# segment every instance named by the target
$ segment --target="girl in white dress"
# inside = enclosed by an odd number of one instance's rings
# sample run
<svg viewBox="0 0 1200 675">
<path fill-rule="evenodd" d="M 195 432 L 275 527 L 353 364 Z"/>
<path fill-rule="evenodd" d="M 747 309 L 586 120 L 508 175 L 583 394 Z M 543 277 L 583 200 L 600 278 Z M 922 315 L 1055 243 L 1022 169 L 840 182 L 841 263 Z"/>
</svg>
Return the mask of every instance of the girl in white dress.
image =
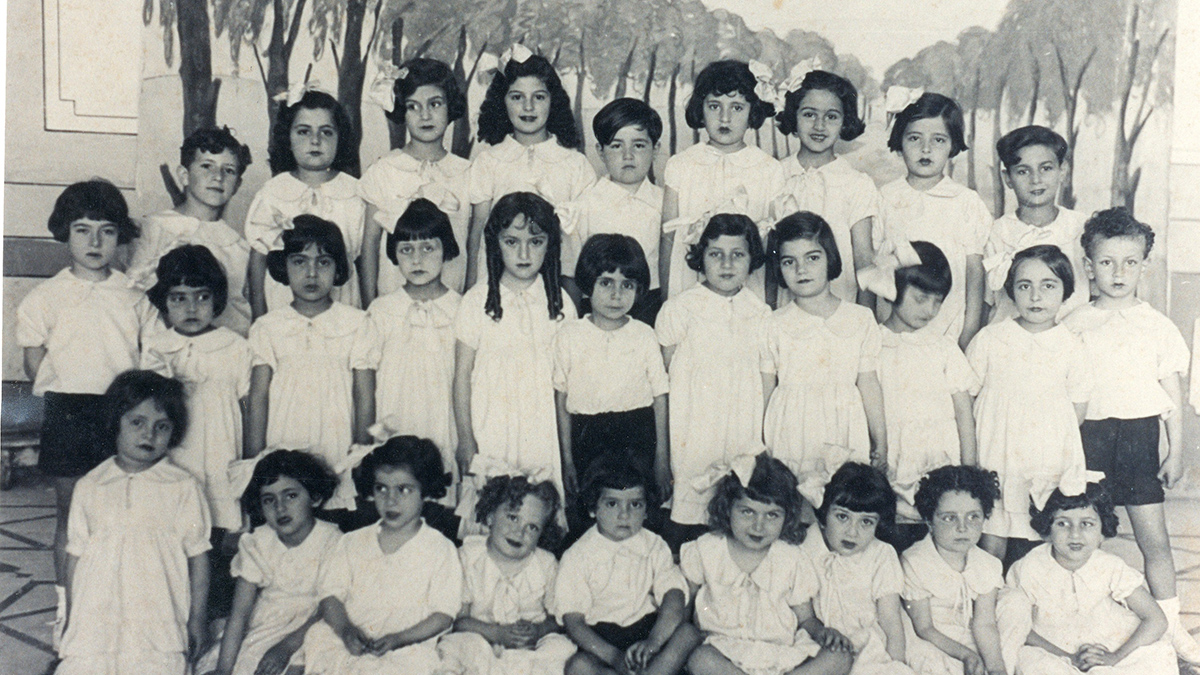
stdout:
<svg viewBox="0 0 1200 675">
<path fill-rule="evenodd" d="M 364 279 L 375 279 L 379 261 L 360 256 L 363 243 L 364 202 L 358 193 L 358 180 L 347 173 L 354 165 L 357 145 L 349 116 L 331 94 L 306 88 L 289 93 L 288 102 L 280 107 L 269 146 L 269 162 L 273 175 L 258 192 L 250 206 L 243 231 L 252 248 L 247 281 L 253 318 L 257 320 L 268 311 L 282 308 L 293 300 L 286 283 L 268 277 L 267 254 L 283 248 L 282 233 L 292 227 L 293 218 L 300 214 L 311 214 L 334 223 L 340 230 L 349 261 L 347 283 L 338 285 L 333 299 L 358 308 L 367 288 L 360 285 Z"/>
<path fill-rule="evenodd" d="M 354 491 L 346 465 L 351 443 L 370 443 L 369 429 L 375 418 L 375 374 L 380 358 L 378 333 L 365 312 L 332 300 L 332 289 L 345 283 L 351 275 L 340 233 L 334 223 L 306 214 L 295 217 L 295 227 L 283 232 L 283 250 L 272 251 L 267 263 L 273 278 L 292 287 L 294 302 L 269 312 L 253 324 L 249 339 L 253 355 L 247 423 L 247 456 L 254 457 L 267 448 L 297 448 L 323 458 L 341 477 L 340 486 L 325 508 L 355 510 Z"/>
<path fill-rule="evenodd" d="M 1070 495 L 1080 494 L 1086 486 L 1086 466 L 1079 429 L 1093 382 L 1081 341 L 1055 319 L 1061 303 L 1075 291 L 1070 260 L 1054 245 L 1038 245 L 1016 253 L 1004 289 L 1017 308 L 1018 317 L 985 327 L 967 349 L 966 357 L 983 382 L 975 407 L 979 466 L 998 473 L 1002 490 L 998 507 L 984 526 L 981 547 L 1003 560 L 1009 536 L 1035 540 L 1038 534 L 1029 525 L 1030 499 L 1040 508 L 1056 487 Z"/>
<path fill-rule="evenodd" d="M 775 457 L 795 464 L 802 492 L 813 505 L 821 501 L 821 489 L 844 461 L 871 462 L 883 470 L 887 465 L 882 392 L 876 372 L 881 346 L 881 334 L 871 310 L 832 295 L 830 279 L 840 276 L 843 264 L 832 229 L 819 215 L 802 211 L 782 219 L 768 236 L 768 256 L 773 278 L 781 279 L 794 300 L 771 315 L 766 328 L 769 358 L 763 369 L 764 395 L 768 397 L 763 437 Z"/>
<path fill-rule="evenodd" d="M 712 468 L 720 477 L 708 508 L 711 532 L 682 546 L 680 564 L 694 601 L 696 626 L 707 634 L 705 642 L 692 653 L 687 666 L 694 675 L 740 672 L 756 675 L 798 675 L 848 673 L 852 662 L 850 653 L 823 648 L 798 628 L 813 617 L 812 598 L 818 590 L 812 564 L 798 546 L 805 534 L 801 517 L 803 504 L 798 493 L 796 476 L 781 462 L 763 453 L 756 456 L 742 455 Z"/>
</svg>

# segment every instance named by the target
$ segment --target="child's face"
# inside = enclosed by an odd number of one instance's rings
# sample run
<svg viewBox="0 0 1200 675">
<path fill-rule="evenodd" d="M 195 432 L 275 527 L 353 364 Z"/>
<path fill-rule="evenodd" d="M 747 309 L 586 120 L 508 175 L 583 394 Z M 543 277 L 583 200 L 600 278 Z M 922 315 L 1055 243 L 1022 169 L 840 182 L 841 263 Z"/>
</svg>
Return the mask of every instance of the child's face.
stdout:
<svg viewBox="0 0 1200 675">
<path fill-rule="evenodd" d="M 334 257 L 318 247 L 316 243 L 310 243 L 302 251 L 290 254 L 287 258 L 287 267 L 289 286 L 295 298 L 307 302 L 320 302 L 330 295 L 336 274 L 336 263 Z"/>
<path fill-rule="evenodd" d="M 120 419 L 116 445 L 117 455 L 117 463 L 127 472 L 134 473 L 149 468 L 162 459 L 167 453 L 174 425 L 165 412 L 154 399 L 146 399 L 125 413 Z"/>
<path fill-rule="evenodd" d="M 807 239 L 797 239 L 783 242 L 779 251 L 779 261 L 782 278 L 790 292 L 798 298 L 818 297 L 828 289 L 828 259 L 825 250 L 815 241 Z"/>
<path fill-rule="evenodd" d="M 1005 182 L 1015 193 L 1020 205 L 1029 208 L 1053 205 L 1065 172 L 1052 149 L 1044 145 L 1030 145 L 1019 150 L 1017 163 L 1003 172 Z"/>
<path fill-rule="evenodd" d="M 409 241 L 401 241 L 396 244 L 396 256 L 399 268 L 408 285 L 420 287 L 438 281 L 444 264 L 444 252 L 441 240 L 437 238 Z"/>
<path fill-rule="evenodd" d="M 509 226 L 499 233 L 499 243 L 505 274 L 518 281 L 532 281 L 540 273 L 547 253 L 549 236 L 534 223 L 527 220 L 523 214 L 517 214 Z"/>
<path fill-rule="evenodd" d="M 609 272 L 604 272 L 597 277 L 590 297 L 593 312 L 612 321 L 619 321 L 631 310 L 637 296 L 637 281 L 626 277 L 619 269 Z"/>
<path fill-rule="evenodd" d="M 1071 569 L 1076 569 L 1087 561 L 1103 540 L 1102 525 L 1100 516 L 1093 506 L 1058 511 L 1055 515 L 1047 541 L 1051 544 L 1054 557 L 1060 564 Z"/>
<path fill-rule="evenodd" d="M 241 180 L 239 159 L 231 150 L 227 149 L 215 154 L 204 150 L 197 151 L 192 162 L 180 171 L 180 178 L 186 194 L 186 199 L 211 208 L 222 209 L 234 195 L 240 186 Z"/>
<path fill-rule="evenodd" d="M 212 291 L 206 287 L 196 287 L 184 285 L 178 285 L 170 288 L 166 296 L 165 303 L 167 311 L 167 318 L 169 325 L 182 335 L 191 336 L 200 334 L 208 330 L 214 318 L 214 303 Z"/>
<path fill-rule="evenodd" d="M 841 132 L 844 113 L 841 100 L 829 90 L 814 89 L 805 93 L 797 111 L 797 131 L 803 148 L 809 153 L 820 154 L 831 152 Z"/>
<path fill-rule="evenodd" d="M 703 269 L 705 277 L 705 285 L 715 292 L 723 296 L 730 297 L 737 294 L 745 284 L 750 272 L 751 254 L 745 237 L 729 235 L 722 235 L 709 241 L 703 255 Z"/>
<path fill-rule="evenodd" d="M 280 476 L 274 482 L 262 487 L 260 491 L 260 505 L 268 526 L 272 528 L 283 542 L 293 545 L 300 543 L 296 539 L 307 535 L 313 524 L 313 512 L 320 505 L 300 482 L 288 476 Z"/>
<path fill-rule="evenodd" d="M 899 327 L 906 332 L 911 332 L 919 330 L 924 327 L 937 316 L 944 300 L 944 296 L 925 291 L 910 284 L 905 288 L 901 301 L 893 306 L 892 316 L 896 317 Z"/>
<path fill-rule="evenodd" d="M 1040 259 L 1032 258 L 1021 262 L 1014 274 L 1013 299 L 1019 315 L 1019 321 L 1025 328 L 1044 327 L 1052 327 L 1063 302 L 1063 281 Z"/>
<path fill-rule="evenodd" d="M 511 84 L 505 97 L 506 112 L 516 134 L 529 136 L 541 134 L 546 128 L 551 106 L 551 94 L 540 78 L 533 76 L 520 77 Z"/>
<path fill-rule="evenodd" d="M 439 143 L 443 138 L 449 123 L 446 96 L 442 89 L 434 85 L 421 85 L 405 100 L 405 123 L 408 133 L 414 140 L 424 143 Z"/>
<path fill-rule="evenodd" d="M 1095 281 L 1100 294 L 1112 299 L 1123 299 L 1132 297 L 1136 291 L 1141 276 L 1147 268 L 1147 259 L 1145 255 L 1145 242 L 1142 236 L 1130 237 L 1098 238 L 1092 245 L 1092 255 L 1084 260 L 1090 277 Z"/>
<path fill-rule="evenodd" d="M 840 555 L 847 556 L 859 553 L 875 538 L 876 529 L 880 519 L 878 514 L 870 512 L 855 512 L 839 505 L 832 505 L 827 512 L 823 534 L 830 550 Z"/>
<path fill-rule="evenodd" d="M 703 115 L 704 125 L 711 144 L 720 148 L 737 149 L 743 144 L 745 134 L 749 126 L 750 110 L 751 106 L 743 94 L 735 91 L 722 95 L 709 94 L 705 97 L 703 105 Z"/>
<path fill-rule="evenodd" d="M 591 515 L 595 518 L 599 532 L 608 539 L 619 542 L 634 536 L 642 527 L 646 514 L 647 505 L 644 488 L 634 487 L 621 490 L 603 488 Z"/>
<path fill-rule="evenodd" d="M 949 159 L 953 144 L 948 130 L 941 116 L 916 120 L 909 124 L 902 138 L 901 148 L 904 161 L 909 175 L 919 178 L 940 178 Z"/>
<path fill-rule="evenodd" d="M 786 515 L 783 507 L 775 504 L 757 501 L 744 496 L 732 503 L 730 511 L 730 529 L 735 541 L 748 550 L 759 551 L 769 548 L 781 535 Z"/>
<path fill-rule="evenodd" d="M 119 228 L 113 222 L 82 218 L 72 222 L 69 226 L 67 243 L 73 263 L 73 270 L 88 272 L 102 272 L 108 269 L 116 252 L 119 239 Z"/>
<path fill-rule="evenodd" d="M 372 499 L 380 516 L 382 528 L 390 530 L 401 530 L 415 526 L 421 516 L 423 502 L 420 484 L 406 467 L 384 466 L 376 468 Z"/>
<path fill-rule="evenodd" d="M 509 560 L 522 560 L 535 551 L 546 524 L 552 515 L 542 500 L 534 495 L 526 495 L 518 507 L 505 503 L 488 516 L 487 523 L 490 529 L 488 536 L 488 545 L 492 551 Z"/>
<path fill-rule="evenodd" d="M 301 170 L 320 172 L 330 168 L 336 156 L 339 138 L 339 134 L 331 111 L 323 108 L 301 108 L 294 117 L 290 132 L 291 148 L 297 164 Z"/>
<path fill-rule="evenodd" d="M 639 185 L 646 177 L 654 161 L 655 144 L 642 126 L 628 125 L 618 130 L 609 144 L 597 146 L 610 178 L 613 182 L 624 185 Z"/>
<path fill-rule="evenodd" d="M 981 537 L 984 520 L 983 508 L 975 497 L 965 491 L 949 491 L 942 495 L 931 520 L 928 524 L 934 543 L 939 549 L 959 553 L 966 553 L 977 544 Z"/>
</svg>

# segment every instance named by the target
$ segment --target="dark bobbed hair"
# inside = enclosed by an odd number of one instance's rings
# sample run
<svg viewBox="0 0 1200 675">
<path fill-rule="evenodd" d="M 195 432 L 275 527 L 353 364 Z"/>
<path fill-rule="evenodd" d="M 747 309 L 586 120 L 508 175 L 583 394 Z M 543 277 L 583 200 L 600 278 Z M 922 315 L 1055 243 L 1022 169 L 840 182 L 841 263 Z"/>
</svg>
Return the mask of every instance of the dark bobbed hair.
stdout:
<svg viewBox="0 0 1200 675">
<path fill-rule="evenodd" d="M 708 95 L 721 96 L 733 93 L 740 93 L 750 105 L 749 128 L 758 130 L 765 120 L 775 115 L 774 105 L 761 100 L 755 91 L 757 80 L 745 62 L 734 60 L 721 60 L 710 63 L 696 76 L 693 91 L 685 109 L 685 120 L 689 127 L 696 129 L 704 128 L 704 101 Z"/>
<path fill-rule="evenodd" d="M 338 478 L 322 459 L 301 451 L 293 450 L 277 450 L 264 455 L 256 464 L 250 481 L 240 498 L 241 507 L 249 514 L 252 525 L 257 526 L 266 523 L 261 504 L 262 489 L 273 484 L 283 477 L 288 477 L 300 483 L 316 503 L 318 509 L 332 497 L 338 484 Z"/>
<path fill-rule="evenodd" d="M 238 175 L 241 176 L 252 162 L 251 150 L 248 146 L 239 142 L 234 136 L 228 126 L 223 126 L 219 128 L 211 127 L 196 130 L 184 140 L 180 148 L 180 162 L 183 167 L 189 168 L 199 153 L 204 152 L 218 154 L 228 151 L 233 154 L 238 163 Z"/>
<path fill-rule="evenodd" d="M 290 130 L 300 109 L 322 109 L 329 110 L 338 134 L 337 150 L 331 168 L 337 171 L 353 174 L 358 146 L 356 133 L 348 114 L 333 96 L 325 92 L 310 90 L 294 105 L 281 105 L 271 135 L 268 151 L 270 168 L 273 175 L 296 170 L 298 165 L 292 151 L 290 137 Z"/>
<path fill-rule="evenodd" d="M 1095 244 L 1098 240 L 1123 237 L 1136 238 L 1141 237 L 1144 241 L 1144 258 L 1148 257 L 1155 240 L 1155 234 L 1152 228 L 1136 219 L 1126 207 L 1115 207 L 1096 212 L 1087 220 L 1081 239 L 1081 244 L 1089 259 L 1093 256 Z"/>
<path fill-rule="evenodd" d="M 929 242 L 917 240 L 910 243 L 922 262 L 918 265 L 900 267 L 895 270 L 894 275 L 896 294 L 895 304 L 900 304 L 903 300 L 907 288 L 911 285 L 925 292 L 945 298 L 952 288 L 953 277 L 948 260 L 940 248 Z"/>
<path fill-rule="evenodd" d="M 176 286 L 186 286 L 209 289 L 213 296 L 213 306 L 214 316 L 219 316 L 227 305 L 228 283 L 225 271 L 219 262 L 208 248 L 198 245 L 189 244 L 171 250 L 159 259 L 156 272 L 157 280 L 155 285 L 145 292 L 151 303 L 165 315 L 167 311 L 166 299 L 171 289 Z"/>
<path fill-rule="evenodd" d="M 400 125 L 405 124 L 407 98 L 413 94 L 420 86 L 430 85 L 441 89 L 445 97 L 446 109 L 448 122 L 452 123 L 464 116 L 467 108 L 467 100 L 462 87 L 449 66 L 442 61 L 426 58 L 413 58 L 401 65 L 401 69 L 407 69 L 407 77 L 396 79 L 393 85 L 394 103 L 393 111 L 385 112 L 385 116 L 394 123 Z"/>
<path fill-rule="evenodd" d="M 74 183 L 63 190 L 56 200 L 54 208 L 48 220 L 48 228 L 56 241 L 64 242 L 68 241 L 70 225 L 81 219 L 88 219 L 113 223 L 118 229 L 118 243 L 125 244 L 140 236 L 140 228 L 130 217 L 127 203 L 118 188 L 106 180 L 96 178 L 88 181 Z"/>
<path fill-rule="evenodd" d="M 961 108 L 953 99 L 939 94 L 927 92 L 896 115 L 888 142 L 888 149 L 895 152 L 901 152 L 903 139 L 909 125 L 917 120 L 941 117 L 950 136 L 952 146 L 950 154 L 951 158 L 968 149 L 964 136 L 964 120 Z"/>
<path fill-rule="evenodd" d="M 707 507 L 709 528 L 728 537 L 733 537 L 730 521 L 733 505 L 739 499 L 744 498 L 778 506 L 784 509 L 784 523 L 780 538 L 791 545 L 803 542 L 806 527 L 801 518 L 803 502 L 797 490 L 798 482 L 793 472 L 783 463 L 763 452 L 756 457 L 754 471 L 747 487 L 743 487 L 738 477 L 731 472 L 718 482 Z"/>
<path fill-rule="evenodd" d="M 397 221 L 392 231 L 387 234 L 386 243 L 386 253 L 391 262 L 398 265 L 398 258 L 396 254 L 396 246 L 401 242 L 429 239 L 440 239 L 443 249 L 443 261 L 449 261 L 458 256 L 460 251 L 448 216 L 429 200 L 424 198 L 418 198 L 412 201 Z"/>
<path fill-rule="evenodd" d="M 1061 135 L 1049 128 L 1039 125 L 1029 125 L 1011 131 L 999 139 L 996 143 L 996 151 L 1007 172 L 1020 161 L 1019 153 L 1023 148 L 1035 145 L 1047 146 L 1052 151 L 1060 164 L 1065 160 L 1068 149 L 1068 143 Z"/>
<path fill-rule="evenodd" d="M 921 478 L 914 500 L 915 507 L 925 522 L 931 522 L 943 495 L 949 492 L 959 491 L 968 494 L 979 502 L 985 518 L 991 517 L 995 503 L 1001 498 L 997 472 L 977 467 L 964 465 L 947 465 L 933 470 Z"/>
<path fill-rule="evenodd" d="M 582 144 L 572 111 L 570 100 L 553 65 L 541 55 L 532 55 L 522 63 L 510 59 L 503 71 L 497 70 L 485 94 L 478 118 L 478 138 L 493 146 L 499 144 L 514 130 L 507 113 L 505 98 L 511 85 L 521 77 L 537 77 L 550 93 L 550 107 L 546 128 L 556 139 L 560 146 L 573 149 L 580 149 Z"/>
<path fill-rule="evenodd" d="M 598 277 L 605 273 L 619 272 L 628 279 L 633 279 L 637 284 L 637 296 L 639 300 L 649 287 L 650 281 L 650 272 L 648 263 L 643 249 L 636 239 L 626 235 L 614 234 L 597 234 L 591 236 L 582 246 L 576 268 L 575 277 L 579 288 L 584 296 L 591 296 Z"/>
<path fill-rule="evenodd" d="M 605 453 L 595 459 L 589 464 L 582 477 L 581 504 L 588 512 L 595 512 L 604 489 L 623 490 L 641 487 L 648 506 L 656 502 L 657 497 L 653 482 L 641 469 L 624 457 L 615 453 Z"/>
<path fill-rule="evenodd" d="M 818 214 L 807 211 L 800 211 L 785 217 L 776 224 L 768 234 L 767 241 L 767 257 L 770 263 L 769 270 L 776 280 L 782 280 L 780 260 L 782 246 L 787 242 L 804 239 L 817 243 L 825 251 L 827 270 L 827 279 L 831 281 L 839 277 L 843 270 L 843 263 L 834 234 L 827 221 Z"/>
<path fill-rule="evenodd" d="M 116 453 L 116 442 L 120 429 L 121 417 L 146 400 L 152 400 L 166 415 L 174 426 L 168 444 L 170 448 L 178 447 L 187 432 L 189 419 L 184 388 L 181 382 L 148 370 L 128 370 L 116 376 L 104 394 L 106 432 L 104 440 L 110 455 Z"/>
<path fill-rule="evenodd" d="M 660 115 L 646 103 L 638 99 L 623 97 L 609 102 L 597 112 L 592 121 L 592 129 L 597 140 L 602 146 L 611 143 L 617 132 L 628 126 L 642 127 L 653 143 L 657 144 L 662 135 L 663 125 Z"/>
<path fill-rule="evenodd" d="M 494 204 L 484 228 L 484 236 L 488 282 L 488 292 L 485 304 L 485 312 L 497 322 L 503 318 L 500 296 L 500 281 L 504 267 L 499 241 L 500 233 L 509 227 L 518 214 L 546 234 L 548 239 L 546 256 L 540 271 L 548 301 L 547 309 L 550 320 L 556 320 L 562 316 L 563 305 L 560 280 L 562 235 L 559 218 L 552 205 L 539 195 L 529 192 L 514 192 L 503 196 Z"/>
<path fill-rule="evenodd" d="M 824 526 L 829 510 L 835 505 L 859 513 L 876 513 L 880 519 L 877 528 L 877 537 L 886 540 L 893 536 L 895 524 L 896 496 L 885 475 L 877 469 L 869 465 L 856 462 L 846 462 L 833 475 L 824 490 L 823 503 L 815 510 L 819 523 Z"/>
<path fill-rule="evenodd" d="M 518 510 L 527 496 L 532 496 L 542 501 L 545 507 L 547 516 L 542 528 L 538 543 L 539 547 L 550 549 L 557 545 L 563 535 L 562 529 L 557 522 L 556 515 L 561 505 L 557 489 L 551 481 L 532 482 L 525 476 L 498 476 L 490 478 L 479 493 L 475 511 L 476 521 L 485 525 L 489 516 L 504 505 Z"/>
<path fill-rule="evenodd" d="M 1031 501 L 1029 510 L 1031 518 L 1031 527 L 1044 538 L 1049 537 L 1054 519 L 1060 511 L 1091 507 L 1095 509 L 1100 518 L 1102 535 L 1106 538 L 1116 537 L 1119 521 L 1111 497 L 1103 484 L 1089 483 L 1084 493 L 1073 496 L 1065 496 L 1057 487 L 1047 500 L 1044 509 L 1039 511 Z"/>
<path fill-rule="evenodd" d="M 371 451 L 353 471 L 352 476 L 356 489 L 361 497 L 367 498 L 373 495 L 377 471 L 384 467 L 390 470 L 403 469 L 411 474 L 420 486 L 422 499 L 439 499 L 445 496 L 453 478 L 445 470 L 439 449 L 431 440 L 411 435 L 404 435 L 391 438 Z"/>
<path fill-rule="evenodd" d="M 267 255 L 267 269 L 273 279 L 284 285 L 288 285 L 287 259 L 290 255 L 302 252 L 311 244 L 316 245 L 318 249 L 334 258 L 336 268 L 334 286 L 341 286 L 348 281 L 350 272 L 345 245 L 340 229 L 332 222 L 310 214 L 300 214 L 293 219 L 293 229 L 283 231 L 282 237 L 284 245 L 282 250 L 270 251 Z"/>
<path fill-rule="evenodd" d="M 1029 247 L 1017 252 L 1014 256 L 1004 283 L 1004 290 L 1010 299 L 1014 299 L 1014 286 L 1018 269 L 1023 262 L 1034 259 L 1042 261 L 1063 283 L 1063 301 L 1071 296 L 1074 290 L 1074 270 L 1070 261 L 1057 245 L 1043 244 Z"/>
<path fill-rule="evenodd" d="M 747 216 L 740 214 L 716 214 L 710 219 L 697 243 L 690 246 L 685 257 L 688 267 L 697 272 L 703 272 L 703 260 L 708 244 L 720 236 L 728 236 L 743 237 L 747 243 L 750 255 L 750 272 L 755 271 L 765 263 L 766 257 L 761 237 L 756 224 Z"/>
<path fill-rule="evenodd" d="M 802 102 L 807 93 L 814 90 L 822 90 L 830 92 L 841 101 L 843 117 L 839 138 L 844 141 L 849 141 L 859 137 L 865 130 L 865 122 L 859 117 L 857 102 L 858 94 L 853 84 L 843 77 L 823 70 L 814 70 L 807 74 L 797 90 L 788 92 L 785 97 L 784 110 L 777 115 L 777 122 L 780 130 L 784 135 L 795 134 L 798 128 L 797 116 Z"/>
</svg>

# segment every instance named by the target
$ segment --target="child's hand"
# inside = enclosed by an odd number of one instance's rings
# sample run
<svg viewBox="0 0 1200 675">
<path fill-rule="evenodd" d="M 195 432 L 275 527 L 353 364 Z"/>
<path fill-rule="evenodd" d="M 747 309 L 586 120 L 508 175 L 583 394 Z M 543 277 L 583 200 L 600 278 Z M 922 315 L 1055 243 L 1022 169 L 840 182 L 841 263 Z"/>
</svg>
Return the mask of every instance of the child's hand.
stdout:
<svg viewBox="0 0 1200 675">
<path fill-rule="evenodd" d="M 811 633 L 811 637 L 822 647 L 830 651 L 835 652 L 854 653 L 855 651 L 852 642 L 845 636 L 835 629 L 823 626 Z"/>
<path fill-rule="evenodd" d="M 1163 482 L 1165 488 L 1172 489 L 1183 476 L 1183 469 L 1181 459 L 1178 452 L 1171 452 L 1161 466 L 1158 476 L 1159 480 Z"/>
<path fill-rule="evenodd" d="M 477 445 L 473 437 L 471 438 L 460 438 L 456 452 L 456 458 L 458 462 L 460 471 L 460 476 L 464 476 L 468 475 L 471 462 L 478 451 Z"/>
<path fill-rule="evenodd" d="M 1096 644 L 1084 644 L 1076 654 L 1072 661 L 1079 660 L 1078 668 L 1086 672 L 1094 667 L 1101 666 L 1112 666 L 1117 664 L 1120 660 L 1117 656 L 1102 645 Z"/>
<path fill-rule="evenodd" d="M 575 467 L 570 463 L 564 463 L 562 468 L 564 491 L 570 504 L 579 495 L 579 483 Z"/>
<path fill-rule="evenodd" d="M 535 625 L 525 620 L 520 620 L 512 624 L 502 625 L 500 631 L 500 642 L 504 647 L 512 649 L 528 649 L 533 647 L 538 640 L 537 629 Z"/>
<path fill-rule="evenodd" d="M 391 651 L 401 648 L 405 645 L 398 633 L 392 633 L 383 636 L 371 642 L 368 651 L 375 656 L 381 657 Z"/>
<path fill-rule="evenodd" d="M 625 664 L 628 669 L 632 671 L 640 671 L 648 667 L 651 661 L 658 651 L 650 646 L 649 642 L 644 640 L 635 643 L 628 648 L 625 654 Z"/>
<path fill-rule="evenodd" d="M 673 479 L 669 467 L 664 463 L 656 463 L 655 470 L 655 478 L 659 492 L 659 504 L 663 503 L 670 499 L 673 491 L 672 488 Z"/>
<path fill-rule="evenodd" d="M 261 659 L 253 675 L 281 675 L 286 669 L 293 655 L 302 645 L 302 638 L 298 640 L 292 636 L 288 636 L 268 649 Z"/>
<path fill-rule="evenodd" d="M 981 658 L 977 653 L 970 651 L 963 660 L 963 665 L 964 675 L 987 675 L 987 670 Z"/>
<path fill-rule="evenodd" d="M 352 624 L 348 624 L 341 632 L 340 637 L 348 652 L 353 656 L 359 656 L 371 650 L 373 643 L 358 627 Z"/>
</svg>

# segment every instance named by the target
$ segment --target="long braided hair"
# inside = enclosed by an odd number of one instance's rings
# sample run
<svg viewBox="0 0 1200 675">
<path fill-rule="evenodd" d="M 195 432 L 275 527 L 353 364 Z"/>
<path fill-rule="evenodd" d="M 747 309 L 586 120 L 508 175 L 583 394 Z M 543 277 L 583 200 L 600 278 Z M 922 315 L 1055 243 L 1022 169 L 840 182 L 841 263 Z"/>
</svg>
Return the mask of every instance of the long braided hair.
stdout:
<svg viewBox="0 0 1200 675">
<path fill-rule="evenodd" d="M 492 209 L 484 230 L 485 249 L 488 278 L 488 291 L 485 307 L 486 313 L 496 321 L 500 321 L 503 315 L 500 296 L 500 281 L 504 267 L 499 241 L 500 233 L 509 227 L 517 215 L 523 215 L 526 220 L 547 236 L 547 252 L 540 272 L 545 288 L 549 318 L 554 321 L 562 317 L 563 302 L 560 282 L 561 268 L 561 236 L 560 221 L 551 204 L 536 194 L 529 192 L 514 192 L 501 197 Z"/>
</svg>

